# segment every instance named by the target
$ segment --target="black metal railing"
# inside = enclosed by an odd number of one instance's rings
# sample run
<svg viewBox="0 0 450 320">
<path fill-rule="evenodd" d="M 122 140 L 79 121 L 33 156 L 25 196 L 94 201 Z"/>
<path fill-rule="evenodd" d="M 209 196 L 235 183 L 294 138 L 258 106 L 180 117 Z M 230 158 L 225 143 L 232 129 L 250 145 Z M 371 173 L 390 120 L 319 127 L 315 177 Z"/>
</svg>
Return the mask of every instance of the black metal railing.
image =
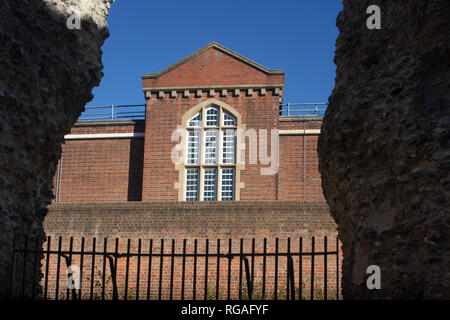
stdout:
<svg viewBox="0 0 450 320">
<path fill-rule="evenodd" d="M 320 240 L 321 250 L 318 250 L 316 238 L 310 238 L 305 246 L 305 239 L 301 237 L 294 241 L 290 238 L 281 240 L 276 237 L 269 247 L 267 237 L 257 243 L 256 239 L 222 240 L 187 240 L 177 241 L 173 238 L 167 248 L 167 240 L 115 239 L 112 248 L 108 248 L 108 238 L 104 238 L 100 247 L 96 237 L 89 240 L 89 244 L 85 238 L 77 239 L 72 238 L 63 245 L 63 238 L 58 238 L 56 249 L 53 248 L 52 238 L 48 237 L 42 251 L 38 251 L 38 241 L 30 246 L 26 237 L 19 248 L 15 244 L 12 251 L 10 293 L 11 299 L 98 300 L 138 299 L 151 300 L 216 300 L 231 299 L 265 300 L 340 299 L 340 263 L 339 240 L 335 238 L 334 250 L 329 250 L 328 236 Z M 43 291 L 38 295 L 26 295 L 26 286 L 36 287 L 39 254 L 43 254 L 41 271 L 44 275 L 40 282 Z M 33 277 L 27 276 L 31 262 Z M 235 242 L 240 245 L 234 249 Z M 188 247 L 188 241 L 194 245 Z"/>
</svg>

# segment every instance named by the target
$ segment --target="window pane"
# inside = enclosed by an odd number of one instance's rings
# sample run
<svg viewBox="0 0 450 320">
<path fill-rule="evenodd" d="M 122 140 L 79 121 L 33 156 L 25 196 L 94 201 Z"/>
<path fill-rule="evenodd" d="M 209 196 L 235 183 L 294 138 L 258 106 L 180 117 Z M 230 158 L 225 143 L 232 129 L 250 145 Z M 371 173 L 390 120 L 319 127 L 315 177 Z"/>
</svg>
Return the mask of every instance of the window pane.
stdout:
<svg viewBox="0 0 450 320">
<path fill-rule="evenodd" d="M 222 162 L 225 164 L 234 164 L 235 162 L 235 130 L 227 130 L 223 131 L 222 152 Z"/>
<path fill-rule="evenodd" d="M 204 187 L 203 200 L 206 201 L 216 201 L 217 197 L 216 193 L 217 185 L 216 180 L 217 182 L 217 168 L 207 168 L 209 169 L 204 169 L 204 182 L 203 180 Z"/>
<path fill-rule="evenodd" d="M 198 114 L 193 117 L 189 120 L 188 125 L 190 127 L 201 127 L 202 123 L 202 115 L 200 111 Z"/>
<path fill-rule="evenodd" d="M 187 158 L 187 163 L 190 164 L 199 164 L 200 160 L 200 145 L 201 131 L 199 130 L 197 131 L 189 131 L 188 133 Z"/>
<path fill-rule="evenodd" d="M 186 169 L 186 188 L 185 190 L 186 194 L 185 199 L 186 197 L 186 201 L 198 201 L 199 189 L 199 168 L 192 168 L 190 169 Z"/>
<path fill-rule="evenodd" d="M 222 114 L 224 115 L 223 124 L 225 126 L 236 126 L 236 118 L 226 113 Z"/>
<path fill-rule="evenodd" d="M 219 110 L 215 108 L 208 108 L 206 112 L 206 126 L 218 126 L 219 122 L 218 123 L 219 117 Z"/>
<path fill-rule="evenodd" d="M 205 132 L 205 164 L 217 164 L 217 159 L 218 151 L 217 153 L 218 145 L 218 130 L 208 130 L 206 131 Z"/>
<path fill-rule="evenodd" d="M 225 168 L 227 169 L 222 169 L 221 184 L 221 200 L 224 201 L 233 201 L 234 199 L 234 169 L 232 168 Z"/>
</svg>

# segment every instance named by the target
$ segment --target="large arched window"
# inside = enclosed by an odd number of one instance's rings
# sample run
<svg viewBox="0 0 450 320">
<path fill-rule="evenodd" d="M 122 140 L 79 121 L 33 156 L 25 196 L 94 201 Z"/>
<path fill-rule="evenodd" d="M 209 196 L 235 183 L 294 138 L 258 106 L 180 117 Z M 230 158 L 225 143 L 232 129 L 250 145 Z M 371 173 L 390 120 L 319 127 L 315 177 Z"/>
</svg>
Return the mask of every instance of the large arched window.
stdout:
<svg viewBox="0 0 450 320">
<path fill-rule="evenodd" d="M 236 117 L 220 106 L 212 104 L 201 108 L 198 112 L 189 118 L 186 125 L 187 132 L 186 147 L 186 154 L 184 188 L 184 201 L 231 201 L 235 200 L 236 180 L 236 137 L 237 121 Z"/>
<path fill-rule="evenodd" d="M 246 126 L 242 122 L 242 117 L 237 110 L 222 101 L 213 98 L 199 103 L 183 115 L 181 123 L 177 128 L 177 135 L 182 134 L 182 144 L 178 144 L 174 150 L 177 161 L 174 159 L 175 167 L 179 174 L 179 179 L 174 184 L 174 188 L 178 190 L 178 201 L 239 201 L 241 189 L 245 188 L 245 183 L 241 181 L 241 172 L 246 168 L 243 159 L 245 155 L 245 145 L 242 141 L 242 135 L 236 133 L 245 131 Z"/>
<path fill-rule="evenodd" d="M 240 193 L 245 184 L 241 180 L 241 173 L 245 168 L 245 163 L 242 159 L 245 154 L 242 138 L 237 132 L 245 131 L 246 126 L 242 122 L 242 116 L 232 107 L 222 101 L 213 98 L 202 102 L 195 106 L 183 115 L 181 123 L 178 127 L 183 133 L 183 143 L 180 150 L 178 144 L 177 148 L 181 153 L 183 161 L 175 161 L 175 168 L 179 174 L 178 182 L 173 185 L 178 191 L 178 201 L 240 201 Z"/>
</svg>

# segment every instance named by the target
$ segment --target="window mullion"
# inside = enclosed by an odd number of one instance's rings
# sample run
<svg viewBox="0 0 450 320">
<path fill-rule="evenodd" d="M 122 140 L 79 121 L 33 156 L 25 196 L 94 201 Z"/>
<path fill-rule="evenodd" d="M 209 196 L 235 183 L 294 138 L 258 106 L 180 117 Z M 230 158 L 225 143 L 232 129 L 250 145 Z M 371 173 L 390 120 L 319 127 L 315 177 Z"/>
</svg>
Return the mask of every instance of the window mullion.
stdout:
<svg viewBox="0 0 450 320">
<path fill-rule="evenodd" d="M 203 181 L 204 169 L 203 171 L 204 155 L 204 130 L 206 118 L 205 108 L 203 107 L 201 110 L 202 115 L 201 119 L 200 138 L 199 162 L 199 198 L 198 196 L 199 201 L 203 201 L 203 190 L 204 186 Z"/>
<path fill-rule="evenodd" d="M 218 165 L 222 164 L 223 162 L 223 153 L 222 155 L 223 149 L 223 132 L 220 128 L 218 132 L 218 136 L 217 153 L 217 161 Z"/>
<path fill-rule="evenodd" d="M 222 141 L 223 135 L 222 127 L 223 115 L 223 110 L 221 106 L 219 109 L 219 120 L 218 144 L 217 153 L 218 151 L 218 165 L 219 167 L 223 160 L 222 150 L 222 146 L 223 140 Z"/>
<path fill-rule="evenodd" d="M 219 135 L 218 133 L 219 139 L 218 138 L 219 144 L 217 149 L 218 155 L 217 171 L 218 169 L 217 178 L 217 185 L 218 193 L 217 200 L 220 201 L 221 201 L 221 185 L 222 181 L 221 172 L 222 156 L 222 131 L 223 130 L 219 129 Z"/>
<path fill-rule="evenodd" d="M 222 181 L 222 175 L 221 171 L 222 157 L 223 157 L 222 152 L 222 135 L 223 113 L 223 109 L 220 105 L 219 110 L 219 114 L 218 133 L 218 140 L 217 153 L 218 151 L 217 160 L 217 201 L 221 201 L 222 199 L 221 195 L 222 191 L 222 185 L 221 187 Z"/>
<path fill-rule="evenodd" d="M 203 201 L 204 187 L 204 168 L 202 167 L 201 166 L 199 170 L 200 172 L 199 176 L 200 188 L 199 186 L 200 192 L 199 197 L 199 201 Z"/>
<path fill-rule="evenodd" d="M 222 195 L 221 197 L 222 189 L 222 173 L 221 171 L 222 169 L 219 163 L 217 170 L 217 201 L 222 201 Z"/>
</svg>

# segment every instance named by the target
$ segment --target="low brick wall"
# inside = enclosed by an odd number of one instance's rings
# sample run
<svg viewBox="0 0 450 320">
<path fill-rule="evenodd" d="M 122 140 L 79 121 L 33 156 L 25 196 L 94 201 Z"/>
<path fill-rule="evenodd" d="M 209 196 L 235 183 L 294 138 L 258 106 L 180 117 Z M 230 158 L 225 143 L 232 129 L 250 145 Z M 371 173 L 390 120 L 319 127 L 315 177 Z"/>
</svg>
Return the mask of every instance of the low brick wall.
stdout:
<svg viewBox="0 0 450 320">
<path fill-rule="evenodd" d="M 255 239 L 255 252 L 263 252 L 264 237 L 267 239 L 267 252 L 275 252 L 275 240 L 279 237 L 279 252 L 287 252 L 287 238 L 291 239 L 290 252 L 299 252 L 299 239 L 303 237 L 302 252 L 309 252 L 311 248 L 311 237 L 316 237 L 315 251 L 323 251 L 324 237 L 328 236 L 328 251 L 336 250 L 336 226 L 324 202 L 245 202 L 230 203 L 182 203 L 178 202 L 160 203 L 137 202 L 119 203 L 62 203 L 52 205 L 44 224 L 45 231 L 52 239 L 51 247 L 56 250 L 58 242 L 57 237 L 62 237 L 62 248 L 68 248 L 70 237 L 74 237 L 73 250 L 79 250 L 82 237 L 86 237 L 84 251 L 92 251 L 92 238 L 96 236 L 96 251 L 103 252 L 104 238 L 108 241 L 108 251 L 115 251 L 115 238 L 120 238 L 118 252 L 127 252 L 127 239 L 130 239 L 130 252 L 138 252 L 138 239 L 141 239 L 141 252 L 149 252 L 152 238 L 152 253 L 161 253 L 161 239 L 164 239 L 164 253 L 172 253 L 172 240 L 175 240 L 174 253 L 183 252 L 183 239 L 186 239 L 186 253 L 193 253 L 195 240 L 197 240 L 197 253 L 205 253 L 206 239 L 209 239 L 208 253 L 217 253 L 217 239 L 221 240 L 220 253 L 229 253 L 229 239 L 233 239 L 231 252 L 238 253 L 240 249 L 240 242 L 243 238 L 243 252 L 251 252 L 253 239 Z M 303 257 L 303 284 L 299 280 L 299 260 L 296 256 L 294 263 L 296 288 L 302 285 L 306 290 L 310 285 L 310 257 Z M 203 256 L 197 260 L 196 283 L 197 297 L 203 297 L 204 290 L 205 260 Z M 139 267 L 140 299 L 145 298 L 148 276 L 148 258 L 142 258 Z M 159 282 L 160 258 L 154 256 L 152 264 L 151 298 L 157 298 Z M 193 267 L 192 258 L 186 258 L 185 298 L 192 298 L 193 284 Z M 128 285 L 133 298 L 135 294 L 138 264 L 136 257 L 129 259 Z M 174 266 L 173 295 L 175 299 L 180 298 L 181 288 L 181 259 L 176 258 Z M 238 296 L 239 259 L 234 259 L 231 264 L 231 293 L 233 299 Z M 162 299 L 168 299 L 171 263 L 168 258 L 163 262 Z M 274 286 L 274 259 L 267 259 L 267 271 L 266 298 L 272 297 Z M 91 258 L 85 256 L 83 264 L 83 290 L 88 298 L 90 288 Z M 222 258 L 220 268 L 220 298 L 226 298 L 228 263 Z M 336 290 L 336 256 L 329 256 L 328 265 L 329 290 Z M 320 287 L 323 282 L 324 259 L 320 256 L 315 259 L 315 284 Z M 217 258 L 210 258 L 208 266 L 208 287 L 216 283 Z M 119 293 L 123 294 L 126 261 L 124 257 L 118 264 L 118 275 Z M 278 269 L 279 285 L 281 289 L 286 282 L 286 258 L 280 259 Z M 49 292 L 55 289 L 56 258 L 52 258 L 49 269 Z M 262 274 L 262 258 L 258 256 L 255 260 L 255 287 L 260 286 Z M 97 287 L 95 297 L 100 295 L 98 284 L 101 279 L 103 260 L 101 256 L 96 261 L 96 279 Z M 65 294 L 65 275 L 60 280 L 60 293 Z M 112 284 L 107 281 L 108 291 Z M 110 270 L 106 267 L 107 279 Z M 61 271 L 65 273 L 63 265 Z"/>
</svg>

